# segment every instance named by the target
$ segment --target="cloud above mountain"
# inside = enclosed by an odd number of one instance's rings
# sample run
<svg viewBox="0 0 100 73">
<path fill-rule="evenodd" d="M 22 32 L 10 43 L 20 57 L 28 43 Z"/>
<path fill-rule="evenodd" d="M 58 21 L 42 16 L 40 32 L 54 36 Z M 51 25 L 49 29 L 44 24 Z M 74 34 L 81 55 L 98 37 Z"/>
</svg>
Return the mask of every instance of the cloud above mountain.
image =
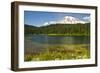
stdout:
<svg viewBox="0 0 100 73">
<path fill-rule="evenodd" d="M 88 16 L 84 17 L 83 16 L 83 20 L 90 22 L 90 17 Z"/>
<path fill-rule="evenodd" d="M 42 25 L 44 26 L 49 25 L 49 24 L 50 23 L 46 22 Z"/>
</svg>

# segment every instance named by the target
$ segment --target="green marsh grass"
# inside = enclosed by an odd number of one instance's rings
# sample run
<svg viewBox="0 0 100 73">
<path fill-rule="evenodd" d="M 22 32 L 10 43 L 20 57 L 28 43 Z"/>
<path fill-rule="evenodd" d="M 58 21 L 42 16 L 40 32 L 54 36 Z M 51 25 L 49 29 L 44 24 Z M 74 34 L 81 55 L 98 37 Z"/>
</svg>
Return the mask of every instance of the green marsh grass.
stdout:
<svg viewBox="0 0 100 73">
<path fill-rule="evenodd" d="M 24 60 L 25 58 L 25 61 L 41 61 L 56 60 L 73 60 L 82 59 L 86 59 L 90 58 L 90 51 L 89 44 L 71 44 L 67 45 L 66 44 L 62 45 L 51 45 L 53 46 L 49 45 L 47 48 L 43 48 L 46 50 L 37 54 L 33 54 L 29 55 L 31 54 L 25 55 L 25 56 Z"/>
</svg>

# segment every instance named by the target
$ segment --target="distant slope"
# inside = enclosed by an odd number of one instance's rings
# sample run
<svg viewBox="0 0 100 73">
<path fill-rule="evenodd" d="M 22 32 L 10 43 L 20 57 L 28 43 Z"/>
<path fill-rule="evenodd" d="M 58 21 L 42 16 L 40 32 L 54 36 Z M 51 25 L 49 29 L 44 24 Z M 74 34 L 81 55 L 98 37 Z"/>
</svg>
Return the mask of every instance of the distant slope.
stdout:
<svg viewBox="0 0 100 73">
<path fill-rule="evenodd" d="M 86 23 L 88 24 L 53 24 L 45 26 L 37 27 L 29 25 L 25 25 L 25 34 L 60 34 L 73 35 L 89 35 L 90 33 L 90 23 Z"/>
<path fill-rule="evenodd" d="M 30 34 L 35 33 L 36 30 L 37 32 L 37 27 L 30 25 L 25 24 L 24 27 L 24 33 L 26 34 Z"/>
</svg>

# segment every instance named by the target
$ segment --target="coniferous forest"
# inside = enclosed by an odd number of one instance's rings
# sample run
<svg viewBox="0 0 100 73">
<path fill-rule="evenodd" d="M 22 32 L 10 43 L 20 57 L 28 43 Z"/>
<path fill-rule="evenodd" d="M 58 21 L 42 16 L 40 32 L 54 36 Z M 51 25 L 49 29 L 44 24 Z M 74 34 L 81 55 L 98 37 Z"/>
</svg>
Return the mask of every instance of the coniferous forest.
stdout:
<svg viewBox="0 0 100 73">
<path fill-rule="evenodd" d="M 38 27 L 25 24 L 24 28 L 25 26 L 25 34 L 41 34 L 54 35 L 60 35 L 58 36 L 62 35 L 66 35 L 73 36 L 71 35 L 76 36 L 82 36 L 80 35 L 85 36 L 89 36 L 90 34 L 90 23 L 85 23 L 87 24 L 53 24 L 45 26 Z"/>
</svg>

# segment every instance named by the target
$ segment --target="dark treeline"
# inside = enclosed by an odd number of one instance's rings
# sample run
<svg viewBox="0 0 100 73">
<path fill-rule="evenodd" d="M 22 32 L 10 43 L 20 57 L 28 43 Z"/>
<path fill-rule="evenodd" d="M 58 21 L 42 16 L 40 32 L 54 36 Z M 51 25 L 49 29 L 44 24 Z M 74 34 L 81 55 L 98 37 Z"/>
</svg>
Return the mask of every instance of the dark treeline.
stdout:
<svg viewBox="0 0 100 73">
<path fill-rule="evenodd" d="M 49 34 L 47 35 L 52 34 L 59 34 L 72 35 L 90 35 L 90 23 L 86 23 L 88 24 L 53 24 L 45 26 L 37 27 L 29 25 L 24 24 L 26 25 L 24 26 L 25 28 L 25 34 Z"/>
</svg>

